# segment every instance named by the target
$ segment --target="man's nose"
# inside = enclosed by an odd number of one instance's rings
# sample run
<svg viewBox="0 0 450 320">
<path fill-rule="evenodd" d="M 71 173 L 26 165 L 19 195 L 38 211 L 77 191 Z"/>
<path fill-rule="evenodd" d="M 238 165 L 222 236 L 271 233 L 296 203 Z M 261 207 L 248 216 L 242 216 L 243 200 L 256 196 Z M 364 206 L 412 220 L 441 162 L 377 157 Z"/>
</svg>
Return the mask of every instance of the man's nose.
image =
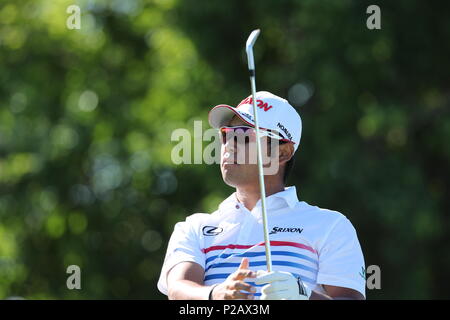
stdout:
<svg viewBox="0 0 450 320">
<path fill-rule="evenodd" d="M 229 138 L 231 139 L 227 139 L 224 145 L 224 148 L 226 152 L 236 153 L 237 151 L 237 143 L 234 138 Z"/>
<path fill-rule="evenodd" d="M 227 160 L 231 160 L 235 163 L 243 163 L 240 154 L 243 152 L 239 152 L 238 147 L 239 147 L 237 142 L 236 139 L 232 138 L 231 139 L 227 139 L 226 143 L 223 146 L 222 159 L 225 159 L 223 158 L 228 152 L 229 154 L 227 158 L 229 159 Z"/>
</svg>

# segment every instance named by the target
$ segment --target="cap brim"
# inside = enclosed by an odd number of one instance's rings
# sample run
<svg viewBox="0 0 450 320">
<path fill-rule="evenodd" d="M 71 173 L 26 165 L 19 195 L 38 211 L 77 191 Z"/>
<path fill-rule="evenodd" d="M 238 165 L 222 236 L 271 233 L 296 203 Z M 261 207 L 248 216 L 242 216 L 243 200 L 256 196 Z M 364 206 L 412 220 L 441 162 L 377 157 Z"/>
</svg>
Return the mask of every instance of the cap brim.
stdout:
<svg viewBox="0 0 450 320">
<path fill-rule="evenodd" d="M 210 110 L 208 117 L 209 124 L 214 128 L 218 129 L 223 126 L 227 125 L 234 115 L 238 116 L 244 122 L 251 126 L 254 126 L 254 123 L 250 122 L 243 117 L 236 108 L 230 106 L 228 105 L 222 104 L 216 106 Z"/>
</svg>

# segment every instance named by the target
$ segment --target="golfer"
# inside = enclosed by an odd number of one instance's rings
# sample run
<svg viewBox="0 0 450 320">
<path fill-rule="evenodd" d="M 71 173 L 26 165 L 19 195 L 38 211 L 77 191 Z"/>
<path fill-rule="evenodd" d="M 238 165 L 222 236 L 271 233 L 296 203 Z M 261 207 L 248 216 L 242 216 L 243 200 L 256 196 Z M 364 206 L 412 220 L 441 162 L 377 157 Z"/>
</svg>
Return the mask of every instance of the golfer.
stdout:
<svg viewBox="0 0 450 320">
<path fill-rule="evenodd" d="M 303 300 L 312 299 L 365 299 L 365 266 L 362 252 L 355 229 L 347 218 L 339 212 L 320 208 L 298 200 L 295 186 L 286 187 L 286 181 L 294 161 L 294 155 L 299 147 L 302 129 L 302 121 L 296 110 L 284 99 L 265 91 L 259 91 L 255 95 L 261 136 L 261 145 L 267 146 L 269 162 L 265 162 L 264 170 L 275 165 L 277 170 L 268 174 L 264 171 L 267 217 L 273 270 L 267 273 L 262 222 L 258 167 L 255 161 L 249 161 L 255 151 L 254 115 L 251 96 L 243 100 L 238 106 L 218 105 L 209 112 L 209 124 L 218 129 L 222 139 L 220 168 L 224 182 L 237 190 L 221 203 L 216 211 L 210 214 L 198 213 L 188 216 L 185 221 L 176 224 L 169 242 L 166 255 L 158 283 L 159 290 L 171 299 L 264 299 L 268 300 L 281 299 Z M 236 161 L 242 157 L 246 161 Z"/>
</svg>

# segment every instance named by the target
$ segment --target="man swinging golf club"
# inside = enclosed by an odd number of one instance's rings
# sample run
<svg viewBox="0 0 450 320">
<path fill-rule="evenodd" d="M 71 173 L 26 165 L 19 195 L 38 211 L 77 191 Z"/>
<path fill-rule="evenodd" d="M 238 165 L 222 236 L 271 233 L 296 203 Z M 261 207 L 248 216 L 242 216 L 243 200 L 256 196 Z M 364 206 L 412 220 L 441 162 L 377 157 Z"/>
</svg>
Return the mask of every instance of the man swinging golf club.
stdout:
<svg viewBox="0 0 450 320">
<path fill-rule="evenodd" d="M 291 299 L 296 300 L 319 299 L 365 299 L 365 280 L 360 271 L 365 269 L 363 256 L 355 230 L 349 220 L 339 212 L 319 208 L 298 200 L 295 186 L 285 187 L 300 140 L 302 128 L 301 118 L 295 109 L 284 99 L 265 91 L 255 92 L 255 77 L 252 48 L 258 34 L 259 29 L 251 34 L 247 43 L 247 52 L 251 79 L 252 95 L 243 100 L 237 107 L 218 105 L 209 112 L 209 124 L 219 130 L 222 140 L 220 168 L 224 182 L 237 190 L 221 203 L 216 211 L 211 214 L 193 214 L 184 221 L 177 223 L 170 240 L 158 284 L 159 290 L 171 299 Z M 271 150 L 262 161 L 262 148 Z M 268 174 L 269 166 L 272 170 L 275 163 L 275 173 Z M 257 161 L 251 161 L 255 156 L 255 145 Z"/>
</svg>

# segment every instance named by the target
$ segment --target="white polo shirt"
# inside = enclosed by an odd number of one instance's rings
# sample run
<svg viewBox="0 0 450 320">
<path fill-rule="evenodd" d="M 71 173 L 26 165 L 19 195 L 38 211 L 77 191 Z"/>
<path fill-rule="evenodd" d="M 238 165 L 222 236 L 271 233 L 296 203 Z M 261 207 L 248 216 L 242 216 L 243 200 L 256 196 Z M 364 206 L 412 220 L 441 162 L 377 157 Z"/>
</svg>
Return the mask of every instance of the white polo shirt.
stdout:
<svg viewBox="0 0 450 320">
<path fill-rule="evenodd" d="M 310 205 L 297 199 L 296 188 L 293 186 L 266 198 L 266 207 L 271 247 L 273 269 L 290 272 L 307 284 L 310 289 L 324 293 L 322 285 L 329 285 L 350 288 L 358 291 L 365 296 L 365 279 L 364 275 L 365 265 L 362 251 L 354 228 L 348 219 L 340 213 Z M 266 270 L 266 264 L 260 199 L 251 211 L 239 202 L 234 192 L 218 206 L 218 210 L 211 214 L 198 213 L 187 217 L 186 221 L 177 223 L 168 245 L 167 252 L 158 283 L 158 289 L 167 296 L 167 272 L 178 263 L 188 261 L 197 263 L 205 270 L 204 285 L 210 285 L 223 282 L 228 276 L 238 268 L 243 257 L 249 258 L 251 271 Z M 257 287 L 256 300 L 260 295 L 261 285 Z M 248 279 L 248 283 L 255 284 Z"/>
</svg>

